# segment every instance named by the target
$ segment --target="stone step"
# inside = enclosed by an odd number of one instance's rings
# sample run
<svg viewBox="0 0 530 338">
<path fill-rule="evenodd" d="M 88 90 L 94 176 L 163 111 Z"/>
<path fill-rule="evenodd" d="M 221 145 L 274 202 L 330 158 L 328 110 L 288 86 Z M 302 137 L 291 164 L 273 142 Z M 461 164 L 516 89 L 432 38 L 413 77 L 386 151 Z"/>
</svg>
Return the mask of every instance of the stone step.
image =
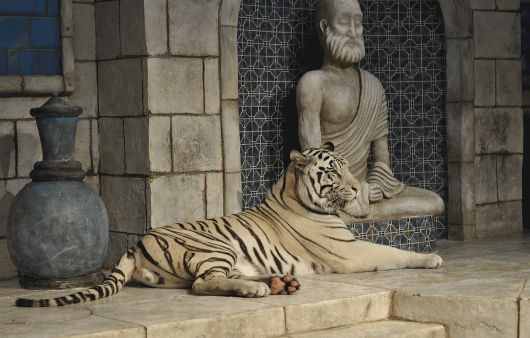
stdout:
<svg viewBox="0 0 530 338">
<path fill-rule="evenodd" d="M 322 338 L 326 337 L 341 338 L 430 338 L 443 338 L 447 337 L 445 327 L 438 324 L 418 323 L 414 322 L 393 320 L 386 320 L 377 322 L 363 323 L 355 325 L 301 333 L 281 336 L 283 338 Z"/>
</svg>

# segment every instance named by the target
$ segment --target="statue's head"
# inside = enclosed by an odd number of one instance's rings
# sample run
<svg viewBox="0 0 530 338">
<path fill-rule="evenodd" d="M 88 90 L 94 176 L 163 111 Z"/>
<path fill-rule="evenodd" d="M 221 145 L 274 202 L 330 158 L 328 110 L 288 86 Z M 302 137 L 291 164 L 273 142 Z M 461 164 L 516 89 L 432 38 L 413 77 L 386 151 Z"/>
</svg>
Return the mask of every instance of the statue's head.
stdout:
<svg viewBox="0 0 530 338">
<path fill-rule="evenodd" d="M 330 56 L 337 60 L 350 63 L 357 62 L 362 59 L 365 55 L 364 41 L 362 37 L 363 28 L 361 23 L 363 15 L 357 0 L 321 0 L 317 7 L 316 16 L 316 24 L 320 40 L 325 52 Z"/>
</svg>

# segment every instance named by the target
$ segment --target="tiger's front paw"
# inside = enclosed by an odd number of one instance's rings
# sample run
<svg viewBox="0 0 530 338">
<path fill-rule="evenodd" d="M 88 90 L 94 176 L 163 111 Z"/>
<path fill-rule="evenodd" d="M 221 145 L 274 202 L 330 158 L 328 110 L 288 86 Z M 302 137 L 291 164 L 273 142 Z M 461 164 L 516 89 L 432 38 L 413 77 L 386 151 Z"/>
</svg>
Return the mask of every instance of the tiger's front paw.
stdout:
<svg viewBox="0 0 530 338">
<path fill-rule="evenodd" d="M 432 269 L 441 267 L 443 265 L 443 261 L 441 257 L 435 254 L 429 254 L 425 257 L 426 259 L 425 266 L 423 267 Z"/>
<path fill-rule="evenodd" d="M 284 277 L 276 276 L 271 278 L 270 291 L 271 295 L 290 295 L 296 292 L 300 287 L 300 283 L 293 277 L 288 275 L 282 276 Z"/>
</svg>

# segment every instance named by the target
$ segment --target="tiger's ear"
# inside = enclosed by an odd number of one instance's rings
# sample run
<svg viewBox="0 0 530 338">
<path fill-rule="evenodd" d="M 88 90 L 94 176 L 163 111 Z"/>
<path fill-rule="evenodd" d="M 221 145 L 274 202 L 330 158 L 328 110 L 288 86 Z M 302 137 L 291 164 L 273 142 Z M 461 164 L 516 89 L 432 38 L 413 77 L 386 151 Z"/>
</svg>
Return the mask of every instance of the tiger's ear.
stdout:
<svg viewBox="0 0 530 338">
<path fill-rule="evenodd" d="M 312 163 L 312 157 L 306 156 L 296 150 L 292 150 L 290 154 L 290 158 L 297 168 L 303 168 L 307 166 Z"/>
<path fill-rule="evenodd" d="M 335 148 L 333 143 L 331 142 L 326 142 L 322 147 L 322 148 L 332 152 L 334 152 L 334 148 Z"/>
</svg>

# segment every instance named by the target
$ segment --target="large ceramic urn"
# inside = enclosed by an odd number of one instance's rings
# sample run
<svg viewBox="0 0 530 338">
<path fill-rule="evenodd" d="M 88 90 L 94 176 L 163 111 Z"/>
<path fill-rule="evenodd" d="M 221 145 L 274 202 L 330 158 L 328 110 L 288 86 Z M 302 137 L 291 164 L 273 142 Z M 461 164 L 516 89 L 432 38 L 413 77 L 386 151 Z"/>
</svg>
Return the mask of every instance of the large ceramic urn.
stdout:
<svg viewBox="0 0 530 338">
<path fill-rule="evenodd" d="M 30 175 L 32 182 L 28 184 L 16 195 L 9 212 L 7 228 L 7 240 L 11 258 L 21 274 L 20 285 L 27 288 L 61 288 L 87 286 L 99 283 L 105 278 L 101 270 L 106 259 L 109 239 L 109 228 L 108 215 L 102 199 L 96 191 L 83 181 L 85 175 L 81 163 L 73 160 L 78 117 L 82 112 L 82 108 L 70 106 L 55 94 L 42 107 L 30 109 L 31 116 L 35 117 L 41 141 L 43 161 L 36 162 Z"/>
</svg>

